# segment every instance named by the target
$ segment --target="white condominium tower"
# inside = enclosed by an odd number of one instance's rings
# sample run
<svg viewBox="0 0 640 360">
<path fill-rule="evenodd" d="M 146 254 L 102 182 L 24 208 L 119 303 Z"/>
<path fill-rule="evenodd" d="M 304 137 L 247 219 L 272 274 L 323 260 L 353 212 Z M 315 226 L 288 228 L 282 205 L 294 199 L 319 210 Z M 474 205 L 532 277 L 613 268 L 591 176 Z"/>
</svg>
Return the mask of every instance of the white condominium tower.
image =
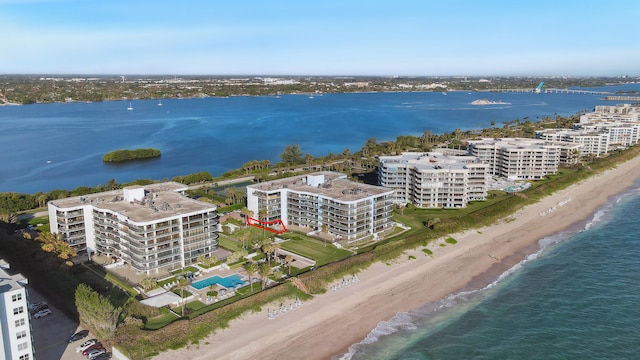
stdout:
<svg viewBox="0 0 640 360">
<path fill-rule="evenodd" d="M 32 343 L 32 339 L 30 321 L 28 307 L 26 285 L 28 282 L 26 278 L 19 274 L 10 275 L 7 271 L 10 266 L 6 261 L 0 259 L 0 334 L 2 338 L 0 345 L 0 354 L 4 355 L 3 359 L 20 360 L 34 360 L 34 349 Z"/>
<path fill-rule="evenodd" d="M 489 165 L 489 172 L 493 175 L 515 180 L 538 180 L 557 172 L 559 165 L 563 163 L 569 164 L 574 163 L 579 159 L 583 145 L 578 143 L 555 142 L 526 138 L 505 138 L 499 139 L 486 138 L 479 140 L 467 140 L 469 153 Z"/>
<path fill-rule="evenodd" d="M 458 208 L 465 207 L 469 201 L 480 200 L 485 200 L 487 194 L 488 174 L 488 165 L 481 162 L 475 157 L 464 155 L 446 155 L 440 152 L 418 153 L 406 152 L 396 156 L 379 156 L 379 162 L 378 177 L 380 185 L 394 190 L 394 203 L 403 205 L 410 203 L 422 208 Z"/>
<path fill-rule="evenodd" d="M 393 191 L 386 188 L 354 182 L 346 179 L 346 175 L 333 172 L 317 172 L 311 174 L 291 177 L 247 186 L 247 203 L 254 216 L 266 221 L 282 220 L 285 226 L 292 226 L 308 231 L 326 231 L 337 240 L 355 241 L 381 232 L 391 227 L 392 197 Z"/>
<path fill-rule="evenodd" d="M 51 232 L 62 234 L 63 239 L 80 250 L 86 248 L 88 252 L 111 257 L 122 260 L 138 272 L 147 274 L 180 268 L 196 263 L 199 256 L 209 257 L 217 250 L 218 240 L 218 216 L 215 205 L 191 199 L 184 195 L 187 186 L 173 182 L 168 182 L 143 186 L 133 186 L 118 190 L 50 201 L 48 205 Z"/>
</svg>

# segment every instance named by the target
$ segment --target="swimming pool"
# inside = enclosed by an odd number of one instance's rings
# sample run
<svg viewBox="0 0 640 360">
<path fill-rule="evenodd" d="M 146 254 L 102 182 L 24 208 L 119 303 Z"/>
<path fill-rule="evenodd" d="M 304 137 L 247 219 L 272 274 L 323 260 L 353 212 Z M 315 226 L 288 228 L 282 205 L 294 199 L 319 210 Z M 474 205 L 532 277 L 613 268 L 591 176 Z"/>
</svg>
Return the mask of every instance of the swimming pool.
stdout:
<svg viewBox="0 0 640 360">
<path fill-rule="evenodd" d="M 243 283 L 242 277 L 238 274 L 233 274 L 226 277 L 215 276 L 194 282 L 190 285 L 199 290 L 203 289 L 215 284 L 218 284 L 227 288 L 232 288 Z"/>
</svg>

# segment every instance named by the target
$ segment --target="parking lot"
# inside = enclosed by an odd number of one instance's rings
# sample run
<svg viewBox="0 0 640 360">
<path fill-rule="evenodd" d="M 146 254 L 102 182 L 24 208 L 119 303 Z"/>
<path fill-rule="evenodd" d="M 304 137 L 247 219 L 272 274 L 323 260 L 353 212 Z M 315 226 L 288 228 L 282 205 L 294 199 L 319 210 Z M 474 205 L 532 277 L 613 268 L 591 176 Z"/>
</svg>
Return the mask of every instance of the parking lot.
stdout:
<svg viewBox="0 0 640 360">
<path fill-rule="evenodd" d="M 68 340 L 71 335 L 82 329 L 78 328 L 78 323 L 69 318 L 49 303 L 49 308 L 52 312 L 51 314 L 40 318 L 31 317 L 31 320 L 35 351 L 35 358 L 39 360 L 80 360 L 86 358 L 80 354 L 75 352 L 75 348 L 80 344 L 91 337 L 91 335 L 84 339 L 69 344 Z M 47 299 L 45 299 L 32 288 L 29 288 L 29 303 L 42 302 L 47 302 Z"/>
</svg>

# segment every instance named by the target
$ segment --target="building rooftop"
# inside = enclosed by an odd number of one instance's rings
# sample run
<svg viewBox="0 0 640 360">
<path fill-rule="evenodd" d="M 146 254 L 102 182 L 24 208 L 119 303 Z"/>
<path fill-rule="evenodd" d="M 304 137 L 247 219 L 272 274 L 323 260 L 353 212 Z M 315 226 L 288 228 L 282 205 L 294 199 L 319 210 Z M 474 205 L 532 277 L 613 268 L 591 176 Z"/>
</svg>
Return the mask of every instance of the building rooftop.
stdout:
<svg viewBox="0 0 640 360">
<path fill-rule="evenodd" d="M 215 210 L 217 206 L 192 199 L 182 194 L 189 187 L 175 182 L 160 183 L 141 186 L 133 186 L 117 190 L 50 201 L 55 206 L 62 208 L 71 208 L 89 205 L 121 214 L 138 223 L 152 222 L 176 215 L 182 215 L 209 210 Z"/>
<path fill-rule="evenodd" d="M 551 147 L 571 149 L 582 145 L 570 142 L 552 141 L 529 138 L 484 138 L 480 140 L 470 140 L 467 142 L 479 147 L 488 146 L 505 149 L 529 149 L 533 150 L 538 149 L 543 149 Z"/>
<path fill-rule="evenodd" d="M 9 264 L 4 260 L 0 258 L 0 293 L 16 290 L 21 288 L 29 282 L 22 274 L 10 274 L 5 270 L 9 269 Z"/>
<path fill-rule="evenodd" d="M 346 179 L 346 175 L 339 173 L 327 171 L 319 172 L 266 182 L 247 186 L 247 188 L 266 192 L 272 192 L 284 189 L 289 189 L 298 192 L 305 192 L 323 196 L 344 202 L 355 201 L 367 198 L 367 197 L 393 193 L 392 189 L 354 182 Z"/>
<path fill-rule="evenodd" d="M 397 164 L 406 164 L 411 165 L 418 169 L 425 170 L 457 170 L 466 169 L 469 164 L 480 163 L 477 157 L 469 155 L 460 155 L 446 154 L 439 152 L 429 152 L 425 153 L 417 152 L 405 152 L 400 155 L 392 156 L 379 156 L 381 162 L 386 165 Z"/>
</svg>

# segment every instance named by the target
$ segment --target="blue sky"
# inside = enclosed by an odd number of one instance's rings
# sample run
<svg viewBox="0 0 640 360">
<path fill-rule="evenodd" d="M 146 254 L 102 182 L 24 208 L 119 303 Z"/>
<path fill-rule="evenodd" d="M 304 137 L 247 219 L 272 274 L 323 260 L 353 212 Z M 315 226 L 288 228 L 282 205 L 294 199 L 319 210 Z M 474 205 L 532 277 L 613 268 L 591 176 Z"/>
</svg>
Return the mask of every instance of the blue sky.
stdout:
<svg viewBox="0 0 640 360">
<path fill-rule="evenodd" d="M 442 75 L 488 76 L 486 75 L 640 76 L 640 27 L 636 24 L 640 11 L 640 0 L 538 0 L 532 1 L 510 0 L 386 0 L 197 0 L 170 1 L 160 0 L 0 0 L 0 74 L 88 74 L 327 75 L 435 76 Z"/>
</svg>

